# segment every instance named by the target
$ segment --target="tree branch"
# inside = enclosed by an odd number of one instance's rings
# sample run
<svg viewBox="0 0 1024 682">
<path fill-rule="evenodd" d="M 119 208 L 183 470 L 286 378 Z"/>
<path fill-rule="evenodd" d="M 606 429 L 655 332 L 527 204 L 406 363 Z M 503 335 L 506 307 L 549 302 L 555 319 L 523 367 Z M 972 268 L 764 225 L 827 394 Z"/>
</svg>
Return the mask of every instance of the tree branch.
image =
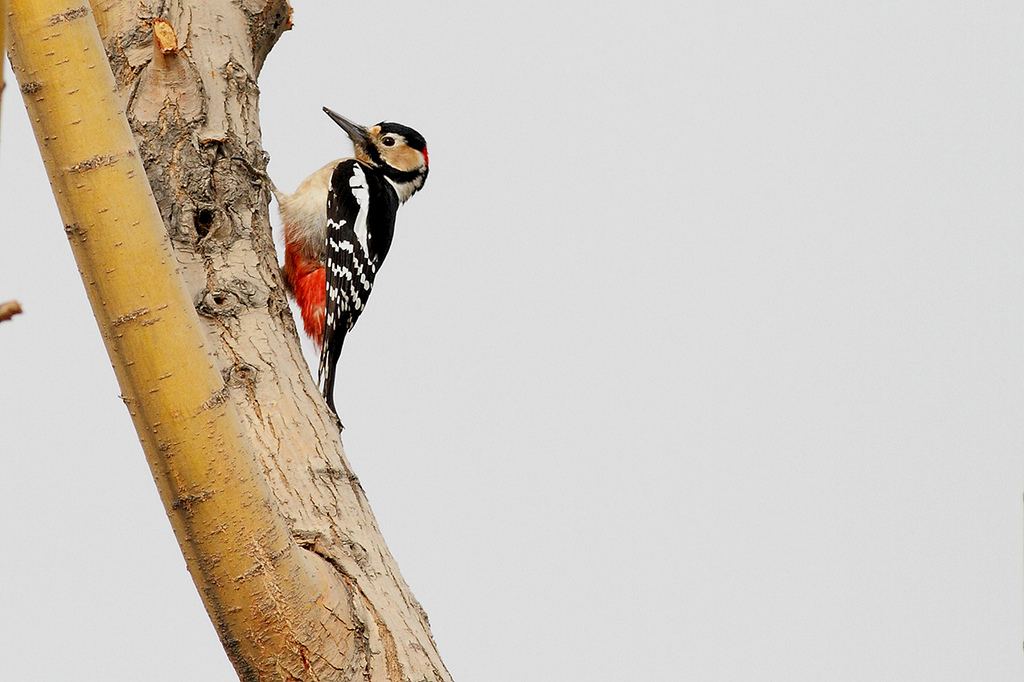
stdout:
<svg viewBox="0 0 1024 682">
<path fill-rule="evenodd" d="M 450 680 L 432 640 L 426 616 L 408 588 L 379 531 L 364 494 L 345 457 L 336 420 L 323 403 L 303 358 L 281 283 L 269 225 L 269 195 L 259 129 L 257 75 L 267 53 L 288 24 L 289 10 L 285 0 L 210 0 L 201 3 L 95 0 L 97 22 L 79 0 L 11 0 L 12 60 L 71 243 L 128 406 L 191 573 L 236 670 L 243 680 Z"/>
<path fill-rule="evenodd" d="M 18 301 L 14 300 L 0 304 L 0 322 L 9 320 L 14 316 L 23 312 L 21 307 Z"/>
</svg>

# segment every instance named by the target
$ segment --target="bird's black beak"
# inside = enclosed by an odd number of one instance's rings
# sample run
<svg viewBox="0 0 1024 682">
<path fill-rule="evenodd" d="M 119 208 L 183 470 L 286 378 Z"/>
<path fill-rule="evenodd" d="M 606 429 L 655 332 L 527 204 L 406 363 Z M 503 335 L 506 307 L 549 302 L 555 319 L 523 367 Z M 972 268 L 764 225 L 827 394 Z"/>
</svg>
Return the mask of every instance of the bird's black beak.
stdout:
<svg viewBox="0 0 1024 682">
<path fill-rule="evenodd" d="M 344 130 L 356 146 L 368 147 L 371 143 L 370 138 L 365 129 L 361 126 L 349 120 L 324 106 L 323 111 L 337 124 Z"/>
</svg>

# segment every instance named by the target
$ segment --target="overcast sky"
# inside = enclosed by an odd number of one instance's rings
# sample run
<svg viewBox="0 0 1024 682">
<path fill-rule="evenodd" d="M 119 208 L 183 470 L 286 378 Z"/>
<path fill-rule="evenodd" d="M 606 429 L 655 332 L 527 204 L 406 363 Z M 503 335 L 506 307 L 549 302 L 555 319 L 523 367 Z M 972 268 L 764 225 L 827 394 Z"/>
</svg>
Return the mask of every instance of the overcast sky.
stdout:
<svg viewBox="0 0 1024 682">
<path fill-rule="evenodd" d="M 264 141 L 275 183 L 288 190 L 323 163 L 352 152 L 342 132 L 320 110 L 325 105 L 360 123 L 398 120 L 424 133 L 433 165 L 426 186 L 400 213 L 394 247 L 341 360 L 338 401 L 346 426 L 344 443 L 403 573 L 427 611 L 443 658 L 456 681 L 914 681 L 1020 680 L 1022 676 L 1022 482 L 1024 478 L 1024 127 L 1024 5 L 1010 1 L 670 2 L 296 2 L 294 25 L 270 55 L 260 81 Z M 67 244 L 16 87 L 4 96 L 0 152 L 0 300 L 18 298 L 27 312 L 0 327 L 0 679 L 15 681 L 231 681 L 235 677 L 185 568 L 124 406 Z"/>
</svg>

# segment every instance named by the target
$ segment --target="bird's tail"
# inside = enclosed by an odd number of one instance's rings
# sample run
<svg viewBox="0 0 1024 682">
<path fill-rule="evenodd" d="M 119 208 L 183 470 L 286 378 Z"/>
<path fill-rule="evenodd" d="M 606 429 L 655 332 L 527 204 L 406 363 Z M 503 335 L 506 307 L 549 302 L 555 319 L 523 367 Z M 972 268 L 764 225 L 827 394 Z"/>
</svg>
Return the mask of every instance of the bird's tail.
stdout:
<svg viewBox="0 0 1024 682">
<path fill-rule="evenodd" d="M 321 353 L 318 371 L 318 378 L 322 385 L 322 393 L 329 408 L 337 416 L 338 414 L 334 404 L 334 388 L 338 361 L 347 331 L 343 326 L 329 333 L 330 338 L 325 338 Z"/>
</svg>

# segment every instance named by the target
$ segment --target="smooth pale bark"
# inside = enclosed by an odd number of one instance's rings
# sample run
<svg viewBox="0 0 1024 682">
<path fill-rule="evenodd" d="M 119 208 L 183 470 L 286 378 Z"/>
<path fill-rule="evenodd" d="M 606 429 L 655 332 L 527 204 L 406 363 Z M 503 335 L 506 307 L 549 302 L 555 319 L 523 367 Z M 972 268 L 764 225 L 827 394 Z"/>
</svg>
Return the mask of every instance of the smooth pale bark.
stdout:
<svg viewBox="0 0 1024 682">
<path fill-rule="evenodd" d="M 0 50 L 6 50 L 6 21 L 5 19 L 7 12 L 6 0 L 0 0 Z M 6 86 L 4 74 L 5 70 L 3 66 L 2 59 L 0 59 L 0 105 L 2 105 L 3 95 Z M 3 107 L 0 107 L 1 112 Z"/>
<path fill-rule="evenodd" d="M 324 406 L 300 352 L 295 327 L 284 298 L 268 220 L 269 196 L 257 117 L 259 67 L 289 21 L 290 10 L 284 1 L 96 2 L 93 7 L 64 0 L 9 0 L 12 60 L 71 243 L 119 381 L 191 573 L 236 670 L 244 680 L 450 680 L 431 638 L 426 617 L 405 583 L 380 534 L 362 490 L 343 453 L 337 423 Z"/>
<path fill-rule="evenodd" d="M 0 322 L 6 321 L 10 319 L 14 316 L 23 312 L 18 301 L 12 301 L 14 300 L 0 304 Z"/>
</svg>

